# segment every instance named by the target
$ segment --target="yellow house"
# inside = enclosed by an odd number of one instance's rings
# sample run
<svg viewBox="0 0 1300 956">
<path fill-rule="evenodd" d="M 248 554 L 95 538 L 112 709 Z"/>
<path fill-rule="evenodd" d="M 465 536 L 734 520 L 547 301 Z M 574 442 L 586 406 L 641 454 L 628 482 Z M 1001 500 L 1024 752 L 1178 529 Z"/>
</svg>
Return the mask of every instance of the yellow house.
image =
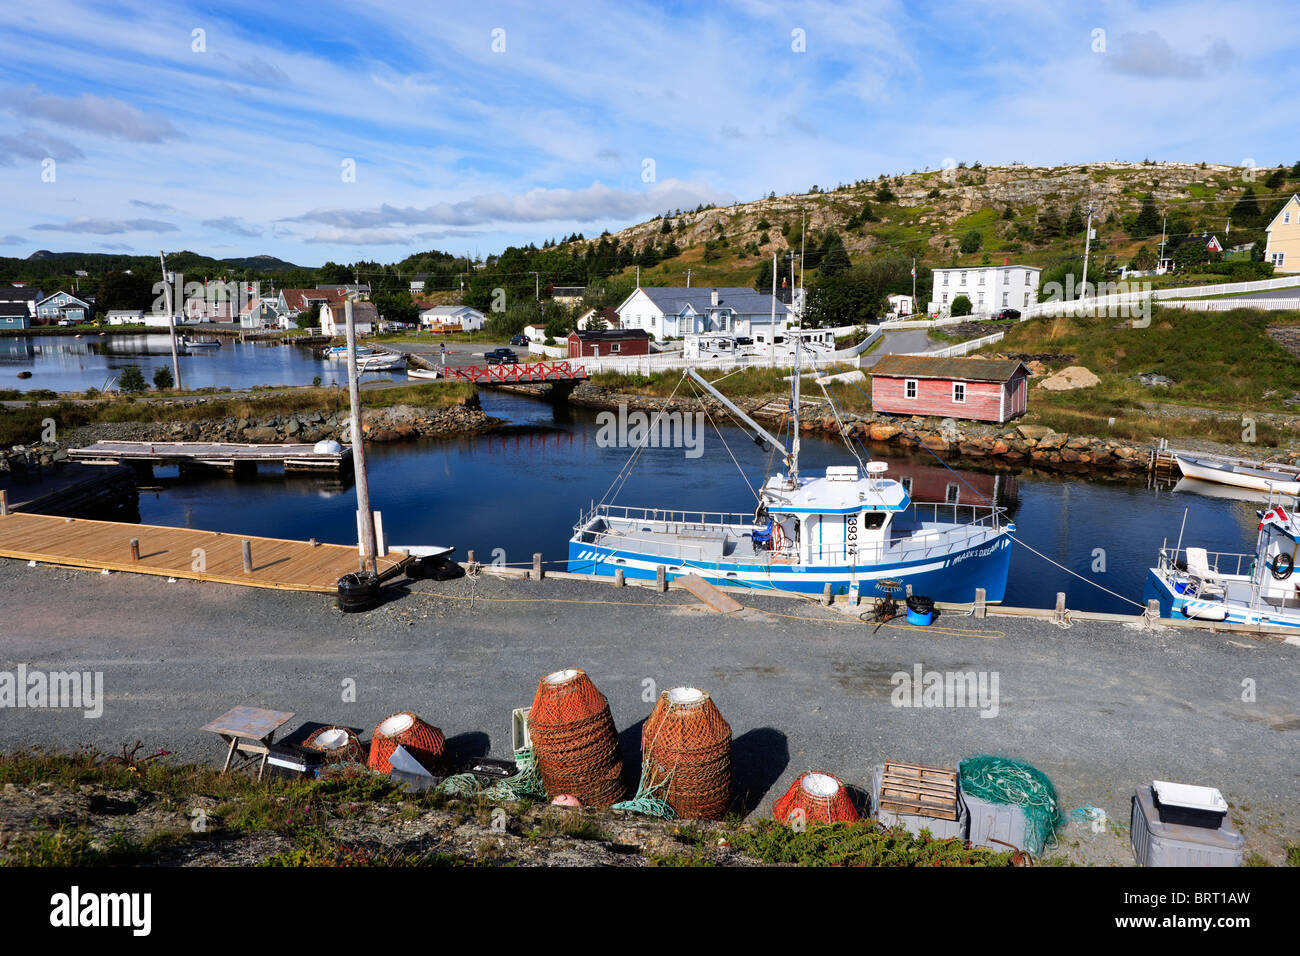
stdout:
<svg viewBox="0 0 1300 956">
<path fill-rule="evenodd" d="M 1293 195 L 1279 212 L 1266 229 L 1267 239 L 1265 254 L 1265 261 L 1273 264 L 1277 272 L 1300 272 L 1300 195 Z"/>
</svg>

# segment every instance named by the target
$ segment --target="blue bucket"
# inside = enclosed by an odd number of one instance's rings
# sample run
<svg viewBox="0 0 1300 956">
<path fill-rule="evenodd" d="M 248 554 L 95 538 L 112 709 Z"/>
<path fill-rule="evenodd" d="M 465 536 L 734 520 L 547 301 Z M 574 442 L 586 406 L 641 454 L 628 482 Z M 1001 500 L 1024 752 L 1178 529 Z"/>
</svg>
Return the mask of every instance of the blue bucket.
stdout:
<svg viewBox="0 0 1300 956">
<path fill-rule="evenodd" d="M 1184 581 L 1176 581 L 1173 582 L 1173 587 L 1176 594 L 1185 594 L 1189 582 Z"/>
<path fill-rule="evenodd" d="M 932 610 L 924 613 L 915 611 L 909 608 L 906 610 L 906 619 L 909 624 L 920 626 L 929 626 L 932 622 L 934 614 Z"/>
</svg>

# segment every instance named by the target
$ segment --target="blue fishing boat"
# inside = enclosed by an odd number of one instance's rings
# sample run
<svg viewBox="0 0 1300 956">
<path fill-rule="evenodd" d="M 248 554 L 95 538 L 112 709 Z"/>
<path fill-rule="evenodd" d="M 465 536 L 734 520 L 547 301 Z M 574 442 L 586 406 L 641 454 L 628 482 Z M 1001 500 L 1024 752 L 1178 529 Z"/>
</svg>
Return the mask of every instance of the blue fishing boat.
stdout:
<svg viewBox="0 0 1300 956">
<path fill-rule="evenodd" d="M 1143 600 L 1160 602 L 1160 617 L 1250 625 L 1279 630 L 1300 629 L 1300 574 L 1296 574 L 1297 551 L 1300 547 L 1300 515 L 1270 493 L 1267 509 L 1261 512 L 1254 553 L 1212 552 L 1202 547 L 1182 547 L 1182 532 L 1175 548 L 1160 547 L 1156 567 L 1149 568 Z"/>
<path fill-rule="evenodd" d="M 741 422 L 780 453 L 784 468 L 761 483 L 751 510 L 728 513 L 685 511 L 672 507 L 629 507 L 601 502 L 581 515 L 570 538 L 568 570 L 577 573 L 611 577 L 621 570 L 627 579 L 654 579 L 662 566 L 668 579 L 694 574 L 716 585 L 821 595 L 828 583 L 833 594 L 875 598 L 910 585 L 913 593 L 946 602 L 971 602 L 982 587 L 987 602 L 1000 602 L 1005 595 L 1015 525 L 1004 521 L 1005 509 L 992 505 L 914 501 L 901 483 L 891 478 L 886 462 L 862 462 L 848 441 L 857 464 L 830 466 L 820 475 L 803 475 L 799 469 L 799 359 L 796 351 L 792 384 L 790 443 L 788 447 L 691 369 L 683 373 L 724 405 Z"/>
</svg>

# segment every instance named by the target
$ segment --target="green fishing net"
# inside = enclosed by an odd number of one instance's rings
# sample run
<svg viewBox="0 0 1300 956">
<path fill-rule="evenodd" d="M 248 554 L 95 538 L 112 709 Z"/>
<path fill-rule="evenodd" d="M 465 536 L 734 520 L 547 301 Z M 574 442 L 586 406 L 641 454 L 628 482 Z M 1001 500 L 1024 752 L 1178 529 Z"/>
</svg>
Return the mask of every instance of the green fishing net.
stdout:
<svg viewBox="0 0 1300 956">
<path fill-rule="evenodd" d="M 1053 784 L 1046 775 L 1028 763 L 992 755 L 979 755 L 962 761 L 959 765 L 961 787 L 964 793 L 995 803 L 1021 806 L 1027 820 L 1024 849 L 1035 856 L 1056 842 L 1056 832 L 1065 822 Z"/>
</svg>

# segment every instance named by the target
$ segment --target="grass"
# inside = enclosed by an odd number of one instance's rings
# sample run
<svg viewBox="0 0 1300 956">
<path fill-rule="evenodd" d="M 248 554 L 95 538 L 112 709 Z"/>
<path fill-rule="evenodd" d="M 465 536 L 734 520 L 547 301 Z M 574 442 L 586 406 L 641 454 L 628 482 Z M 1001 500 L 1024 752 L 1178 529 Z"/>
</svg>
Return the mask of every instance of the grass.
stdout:
<svg viewBox="0 0 1300 956">
<path fill-rule="evenodd" d="M 768 863 L 807 866 L 978 866 L 1003 867 L 1011 865 L 1011 854 L 982 849 L 967 849 L 960 839 L 932 840 L 925 834 L 917 838 L 901 830 L 881 831 L 868 822 L 845 824 L 810 824 L 801 832 L 772 821 L 762 821 L 751 828 L 737 833 L 732 840 L 733 845 L 749 855 Z"/>
<path fill-rule="evenodd" d="M 244 395 L 211 397 L 200 403 L 175 404 L 160 408 L 157 394 L 146 400 L 124 397 L 81 403 L 62 401 L 56 405 L 6 409 L 0 417 L 0 446 L 39 442 L 46 418 L 55 420 L 57 434 L 87 424 L 121 422 L 190 422 L 226 419 L 256 419 L 305 411 L 335 412 L 347 408 L 346 393 L 340 389 L 308 388 L 257 396 Z M 389 407 L 400 403 L 428 407 L 447 407 L 464 405 L 476 396 L 476 388 L 468 383 L 430 382 L 361 391 L 361 400 L 364 407 Z"/>
</svg>

